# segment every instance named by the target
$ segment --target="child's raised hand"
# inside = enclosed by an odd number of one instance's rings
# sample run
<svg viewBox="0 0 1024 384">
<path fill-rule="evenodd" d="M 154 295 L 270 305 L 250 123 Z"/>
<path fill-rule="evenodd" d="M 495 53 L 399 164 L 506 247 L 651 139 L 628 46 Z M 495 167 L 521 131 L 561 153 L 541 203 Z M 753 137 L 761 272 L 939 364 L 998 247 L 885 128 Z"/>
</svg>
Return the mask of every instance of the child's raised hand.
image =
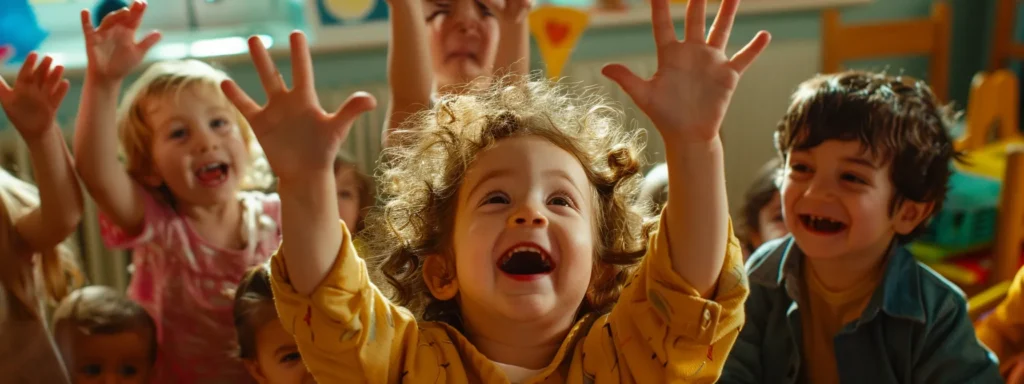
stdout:
<svg viewBox="0 0 1024 384">
<path fill-rule="evenodd" d="M 722 0 L 718 14 L 705 40 L 705 9 L 707 0 L 689 0 L 686 13 L 684 41 L 677 40 L 667 0 L 651 0 L 653 33 L 657 48 L 658 69 L 651 79 L 643 80 L 621 64 L 611 64 L 602 69 L 602 73 L 618 84 L 650 118 L 665 139 L 677 142 L 694 142 L 707 141 L 717 137 L 721 123 L 741 75 L 767 46 L 771 36 L 765 31 L 759 32 L 748 44 L 730 59 L 724 53 L 740 0 Z"/>
<path fill-rule="evenodd" d="M 483 0 L 482 2 L 503 22 L 519 23 L 524 21 L 532 8 L 533 0 Z"/>
<path fill-rule="evenodd" d="M 297 180 L 314 173 L 324 171 L 331 172 L 335 155 L 356 118 L 361 114 L 376 107 L 376 101 L 372 96 L 363 92 L 354 93 L 335 113 L 326 113 L 321 106 L 314 88 L 314 79 L 312 63 L 305 35 L 297 31 L 290 35 L 293 89 L 288 89 L 283 78 L 260 40 L 255 37 L 249 39 L 250 53 L 268 99 L 267 105 L 260 107 L 230 79 L 220 84 L 226 95 L 249 122 L 274 172 L 279 178 Z"/>
<path fill-rule="evenodd" d="M 89 11 L 84 9 L 81 13 L 81 22 L 85 39 L 88 62 L 88 70 L 91 75 L 107 80 L 118 80 L 122 79 L 141 63 L 145 55 L 160 39 L 160 34 L 154 31 L 149 33 L 140 41 L 136 42 L 135 35 L 141 23 L 143 15 L 147 5 L 142 1 L 135 1 L 130 7 L 116 11 L 104 17 L 98 28 L 93 27 Z"/>
<path fill-rule="evenodd" d="M 37 65 L 38 55 L 32 52 L 27 57 L 15 80 L 13 89 L 0 77 L 0 102 L 8 118 L 26 141 L 30 141 L 41 137 L 55 127 L 55 119 L 58 108 L 69 89 L 69 82 L 62 78 L 64 67 L 59 65 L 52 66 L 52 58 L 47 56 Z"/>
</svg>

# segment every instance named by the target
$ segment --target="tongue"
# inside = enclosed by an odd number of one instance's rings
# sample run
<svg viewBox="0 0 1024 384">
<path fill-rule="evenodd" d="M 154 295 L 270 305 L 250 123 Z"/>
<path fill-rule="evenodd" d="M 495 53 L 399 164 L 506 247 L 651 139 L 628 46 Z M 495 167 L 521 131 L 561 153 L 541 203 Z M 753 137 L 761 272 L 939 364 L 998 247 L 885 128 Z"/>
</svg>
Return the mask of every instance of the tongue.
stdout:
<svg viewBox="0 0 1024 384">
<path fill-rule="evenodd" d="M 211 168 L 202 170 L 197 174 L 197 177 L 200 181 L 205 183 L 217 181 L 222 177 L 224 173 L 221 166 Z"/>
</svg>

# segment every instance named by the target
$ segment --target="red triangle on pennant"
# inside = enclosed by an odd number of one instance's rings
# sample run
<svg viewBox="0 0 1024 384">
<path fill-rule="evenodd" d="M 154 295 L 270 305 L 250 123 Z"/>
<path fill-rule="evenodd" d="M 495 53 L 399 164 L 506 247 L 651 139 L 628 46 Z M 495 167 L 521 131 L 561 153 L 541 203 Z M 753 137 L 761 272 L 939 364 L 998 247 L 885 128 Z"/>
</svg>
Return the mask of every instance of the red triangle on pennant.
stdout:
<svg viewBox="0 0 1024 384">
<path fill-rule="evenodd" d="M 553 45 L 556 46 L 560 46 L 569 35 L 571 27 L 568 23 L 552 20 L 548 20 L 545 25 L 545 30 Z"/>
</svg>

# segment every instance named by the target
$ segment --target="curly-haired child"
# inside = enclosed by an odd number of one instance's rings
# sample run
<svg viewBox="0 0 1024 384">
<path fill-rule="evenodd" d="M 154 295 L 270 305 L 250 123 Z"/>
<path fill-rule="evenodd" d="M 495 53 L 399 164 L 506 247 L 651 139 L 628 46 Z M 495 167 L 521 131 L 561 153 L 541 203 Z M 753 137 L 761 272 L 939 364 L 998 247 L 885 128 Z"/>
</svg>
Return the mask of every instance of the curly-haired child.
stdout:
<svg viewBox="0 0 1024 384">
<path fill-rule="evenodd" d="M 688 2 L 685 42 L 676 39 L 667 0 L 651 2 L 660 66 L 652 80 L 642 80 L 620 64 L 603 70 L 629 93 L 665 138 L 672 195 L 655 234 L 646 237 L 640 210 L 633 204 L 640 177 L 638 132 L 625 132 L 619 112 L 548 82 L 509 81 L 478 93 L 443 98 L 432 111 L 419 115 L 386 159 L 382 179 L 383 210 L 369 220 L 370 245 L 383 250 L 385 271 L 395 289 L 397 303 L 392 303 L 370 282 L 368 271 L 336 213 L 330 159 L 357 115 L 373 106 L 372 97 L 356 94 L 335 114 L 323 113 L 313 92 L 311 62 L 302 33 L 292 34 L 293 90 L 286 89 L 269 61 L 255 60 L 258 73 L 267 83 L 268 105 L 260 108 L 231 81 L 224 84 L 225 91 L 248 118 L 280 180 L 284 241 L 271 263 L 274 293 L 281 321 L 294 335 L 307 365 L 319 382 L 606 382 L 714 382 L 743 322 L 742 304 L 747 292 L 739 243 L 732 234 L 727 210 L 720 126 L 740 76 L 769 42 L 764 32 L 731 59 L 723 53 L 739 1 L 725 0 L 709 36 L 705 39 L 705 0 Z M 254 59 L 267 54 L 257 39 L 249 40 Z"/>
<path fill-rule="evenodd" d="M 741 209 L 741 215 L 738 235 L 744 248 L 745 254 L 749 255 L 764 243 L 784 236 L 788 234 L 783 218 L 781 197 L 778 186 L 781 170 L 781 160 L 777 157 L 765 163 L 759 171 L 756 178 L 749 187 L 744 197 L 744 203 Z"/>
</svg>

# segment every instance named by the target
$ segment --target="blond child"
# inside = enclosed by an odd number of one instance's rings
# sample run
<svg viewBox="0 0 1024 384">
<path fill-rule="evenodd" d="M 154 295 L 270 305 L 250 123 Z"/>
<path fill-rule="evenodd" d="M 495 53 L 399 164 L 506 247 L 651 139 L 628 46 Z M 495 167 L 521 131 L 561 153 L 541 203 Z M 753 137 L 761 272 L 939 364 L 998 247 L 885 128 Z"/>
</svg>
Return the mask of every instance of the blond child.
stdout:
<svg viewBox="0 0 1024 384">
<path fill-rule="evenodd" d="M 294 338 L 287 332 L 277 316 L 271 284 L 269 266 L 256 266 L 244 275 L 234 296 L 234 320 L 238 346 L 238 353 L 252 377 L 260 384 L 312 384 L 316 383 L 304 364 Z"/>
<path fill-rule="evenodd" d="M 650 214 L 656 215 L 660 213 L 668 201 L 668 183 L 669 185 L 667 164 L 661 163 L 652 168 L 645 176 L 640 189 L 640 201 L 647 206 Z"/>
<path fill-rule="evenodd" d="M 82 214 L 82 196 L 62 133 L 55 121 L 56 112 L 69 87 L 67 80 L 62 80 L 63 66 L 52 65 L 53 59 L 48 56 L 39 61 L 38 54 L 30 53 L 26 58 L 12 88 L 0 77 L 0 102 L 6 115 L 28 146 L 38 189 L 0 169 L 0 376 L 4 382 L 25 383 L 69 383 L 65 367 L 56 349 L 48 328 L 47 309 L 82 281 L 72 253 L 60 244 L 76 229 Z"/>
<path fill-rule="evenodd" d="M 781 162 L 780 158 L 774 158 L 764 164 L 744 196 L 744 204 L 741 208 L 741 221 L 738 235 L 744 248 L 745 254 L 749 255 L 765 242 L 786 236 L 788 232 L 783 219 L 781 197 L 778 186 L 780 182 Z"/>
<path fill-rule="evenodd" d="M 390 88 L 387 115 L 382 136 L 385 143 L 390 143 L 388 136 L 410 116 L 430 106 L 438 93 L 463 92 L 487 86 L 493 76 L 507 73 L 527 75 L 530 62 L 530 37 L 526 17 L 532 6 L 532 0 L 389 0 L 390 42 L 388 46 L 388 77 Z"/>
<path fill-rule="evenodd" d="M 255 165 L 260 153 L 245 119 L 227 100 L 217 84 L 228 78 L 224 73 L 196 60 L 156 62 L 129 87 L 119 109 L 116 101 L 124 77 L 135 68 L 160 36 L 154 31 L 137 44 L 133 39 L 147 5 L 137 1 L 129 8 L 106 16 L 98 29 L 92 27 L 87 10 L 81 13 L 89 59 L 75 135 L 75 154 L 80 176 L 100 209 L 103 239 L 109 247 L 132 250 L 133 276 L 127 293 L 155 318 L 160 351 L 155 377 L 158 382 L 236 382 L 250 379 L 242 364 L 229 354 L 233 344 L 231 315 L 232 303 L 223 293 L 232 290 L 248 268 L 266 262 L 279 243 L 279 201 L 276 195 L 239 191 L 245 187 L 257 187 L 266 182 Z M 118 159 L 119 140 L 125 163 Z"/>
<path fill-rule="evenodd" d="M 655 0 L 653 22 L 661 66 L 652 80 L 644 81 L 619 64 L 607 67 L 604 72 L 622 86 L 654 122 L 666 141 L 671 183 L 701 188 L 674 188 L 656 235 L 645 236 L 640 210 L 632 204 L 639 181 L 639 132 L 627 133 L 618 119 L 622 113 L 548 82 L 501 82 L 483 92 L 443 97 L 434 110 L 420 114 L 384 164 L 382 191 L 388 202 L 368 227 L 373 246 L 381 247 L 398 300 L 416 314 L 391 302 L 369 281 L 368 271 L 336 213 L 330 160 L 357 115 L 373 107 L 373 98 L 357 93 L 335 114 L 322 113 L 312 89 L 313 75 L 304 36 L 295 32 L 291 41 L 294 89 L 287 90 L 268 61 L 255 60 L 258 73 L 268 84 L 269 104 L 260 108 L 231 81 L 224 84 L 225 91 L 249 120 L 281 182 L 284 242 L 272 262 L 272 281 L 279 318 L 294 335 L 307 365 L 319 382 L 419 382 L 442 383 L 489 382 L 714 382 L 743 321 L 742 304 L 747 292 L 739 248 L 727 215 L 720 125 L 740 75 L 767 45 L 769 36 L 763 32 L 731 59 L 723 54 L 738 2 L 726 0 L 707 40 L 704 36 L 705 0 L 688 2 L 685 43 L 676 40 L 667 0 Z M 256 38 L 249 41 L 254 59 L 267 54 Z"/>
<path fill-rule="evenodd" d="M 903 246 L 923 230 L 923 222 L 940 209 L 946 193 L 951 161 L 958 156 L 948 132 L 949 115 L 925 84 L 875 73 L 848 72 L 816 76 L 800 85 L 776 131 L 776 144 L 784 162 L 781 193 L 784 222 L 792 235 L 763 244 L 749 259 L 747 266 L 752 292 L 746 303 L 746 322 L 723 373 L 721 383 L 969 383 L 1001 383 L 995 358 L 978 341 L 967 315 L 966 300 L 955 286 L 916 261 Z"/>
<path fill-rule="evenodd" d="M 75 291 L 62 300 L 54 313 L 53 328 L 55 337 L 74 384 L 105 383 L 150 383 L 154 375 L 153 366 L 157 357 L 156 327 L 153 320 L 141 306 L 110 287 L 100 286 L 88 286 Z"/>
</svg>

